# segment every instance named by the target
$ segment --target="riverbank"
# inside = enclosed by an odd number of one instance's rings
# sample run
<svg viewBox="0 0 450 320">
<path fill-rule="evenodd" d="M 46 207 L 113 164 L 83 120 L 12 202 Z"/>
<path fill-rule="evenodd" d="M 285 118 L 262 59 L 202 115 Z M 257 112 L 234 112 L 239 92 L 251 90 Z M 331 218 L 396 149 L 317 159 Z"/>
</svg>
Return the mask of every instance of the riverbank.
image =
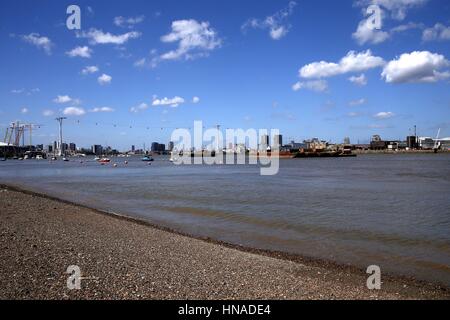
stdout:
<svg viewBox="0 0 450 320">
<path fill-rule="evenodd" d="M 367 276 L 364 271 L 353 267 L 288 255 L 232 246 L 205 239 L 196 239 L 124 217 L 115 216 L 41 195 L 0 186 L 0 299 L 450 299 L 449 289 L 407 278 L 388 276 L 383 276 L 382 290 L 372 292 L 366 288 Z M 79 265 L 83 278 L 80 290 L 68 291 L 66 284 L 68 275 L 65 271 L 69 265 Z"/>
</svg>

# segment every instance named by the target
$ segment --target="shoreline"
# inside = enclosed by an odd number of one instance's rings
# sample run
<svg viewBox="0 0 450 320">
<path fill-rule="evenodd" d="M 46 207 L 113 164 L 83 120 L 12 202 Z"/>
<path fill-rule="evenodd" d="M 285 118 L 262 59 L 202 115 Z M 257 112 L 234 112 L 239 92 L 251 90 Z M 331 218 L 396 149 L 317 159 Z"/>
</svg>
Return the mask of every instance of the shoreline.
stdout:
<svg viewBox="0 0 450 320">
<path fill-rule="evenodd" d="M 350 265 L 294 254 L 242 246 L 204 237 L 198 237 L 165 227 L 153 224 L 147 221 L 112 212 L 108 212 L 92 208 L 52 196 L 9 185 L 0 184 L 0 192 L 11 193 L 43 200 L 43 206 L 54 203 L 66 206 L 63 210 L 67 211 L 70 206 L 85 214 L 89 212 L 105 220 L 112 219 L 122 224 L 129 224 L 133 227 L 141 226 L 145 228 L 145 232 L 154 233 L 158 232 L 165 233 L 167 237 L 182 237 L 185 242 L 199 242 L 216 250 L 229 250 L 243 255 L 247 258 L 258 257 L 271 263 L 276 262 L 282 264 L 291 264 L 309 269 L 317 270 L 318 278 L 322 278 L 325 273 L 331 282 L 338 286 L 353 286 L 357 285 L 362 292 L 359 297 L 351 297 L 358 299 L 377 299 L 381 298 L 394 299 L 450 299 L 450 288 L 438 283 L 431 283 L 408 276 L 384 273 L 382 274 L 383 290 L 377 291 L 370 291 L 365 288 L 365 280 L 368 276 L 363 269 Z M 330 298 L 346 298 L 346 292 L 335 293 L 332 289 L 333 294 L 327 297 L 327 290 L 323 291 L 323 287 L 318 285 L 317 296 L 311 292 L 313 299 Z M 308 273 L 303 275 L 313 282 L 317 281 L 316 276 Z M 284 297 L 290 299 L 298 299 L 296 295 Z M 253 296 L 243 296 L 237 298 L 256 298 Z M 0 299 L 6 298 L 0 292 Z M 183 298 L 183 296 L 175 296 L 174 298 Z M 0 218 L 4 219 L 3 214 Z M 161 297 L 164 299 L 169 297 Z"/>
</svg>

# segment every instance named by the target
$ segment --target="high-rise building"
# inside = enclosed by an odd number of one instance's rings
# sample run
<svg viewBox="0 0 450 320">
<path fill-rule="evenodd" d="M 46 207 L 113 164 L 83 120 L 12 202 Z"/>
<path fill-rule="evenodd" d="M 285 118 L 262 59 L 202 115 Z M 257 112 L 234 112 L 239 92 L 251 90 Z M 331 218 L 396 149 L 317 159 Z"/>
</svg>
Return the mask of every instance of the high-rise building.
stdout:
<svg viewBox="0 0 450 320">
<path fill-rule="evenodd" d="M 154 141 L 151 145 L 151 151 L 154 152 L 158 152 L 158 149 L 159 143 L 155 142 Z"/>
<path fill-rule="evenodd" d="M 281 148 L 283 145 L 283 139 L 282 135 L 274 135 L 273 142 L 273 147 L 276 147 Z"/>
<path fill-rule="evenodd" d="M 70 143 L 69 146 L 69 151 L 72 152 L 76 152 L 76 144 L 74 143 Z"/>
<path fill-rule="evenodd" d="M 135 152 L 135 145 L 132 145 L 131 147 L 131 151 L 134 152 Z"/>
<path fill-rule="evenodd" d="M 345 137 L 344 140 L 343 144 L 344 143 L 346 145 L 350 145 L 351 143 L 350 138 L 349 137 Z"/>
<path fill-rule="evenodd" d="M 174 147 L 174 142 L 172 141 L 170 141 L 168 145 L 168 150 L 169 152 L 173 151 Z"/>
<path fill-rule="evenodd" d="M 92 152 L 96 155 L 102 155 L 103 153 L 103 147 L 100 145 L 93 145 L 92 148 Z"/>
<path fill-rule="evenodd" d="M 260 150 L 265 150 L 269 147 L 270 143 L 269 140 L 269 136 L 267 135 L 263 135 L 261 136 L 260 145 Z"/>
<path fill-rule="evenodd" d="M 157 142 L 153 142 L 151 145 L 151 152 L 165 152 L 165 144 L 161 144 Z"/>
</svg>

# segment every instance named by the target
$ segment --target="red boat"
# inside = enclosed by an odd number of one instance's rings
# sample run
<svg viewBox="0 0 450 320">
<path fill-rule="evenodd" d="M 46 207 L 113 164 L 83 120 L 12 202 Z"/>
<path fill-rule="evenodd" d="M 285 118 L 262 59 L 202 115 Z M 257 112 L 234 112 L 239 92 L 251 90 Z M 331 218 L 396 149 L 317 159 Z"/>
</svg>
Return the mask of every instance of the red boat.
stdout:
<svg viewBox="0 0 450 320">
<path fill-rule="evenodd" d="M 102 164 L 110 163 L 111 161 L 111 160 L 107 158 L 103 158 L 97 161 Z"/>
</svg>

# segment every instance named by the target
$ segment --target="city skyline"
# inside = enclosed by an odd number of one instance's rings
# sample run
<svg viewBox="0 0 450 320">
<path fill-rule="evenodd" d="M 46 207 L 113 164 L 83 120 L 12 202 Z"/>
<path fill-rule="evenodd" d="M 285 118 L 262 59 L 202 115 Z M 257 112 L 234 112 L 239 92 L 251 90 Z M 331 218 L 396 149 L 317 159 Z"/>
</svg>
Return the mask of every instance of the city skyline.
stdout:
<svg viewBox="0 0 450 320">
<path fill-rule="evenodd" d="M 13 120 L 40 125 L 33 133 L 33 144 L 49 144 L 58 139 L 58 125 L 54 118 L 64 115 L 64 142 L 76 142 L 78 146 L 109 145 L 121 150 L 158 141 L 168 144 L 173 129 L 191 127 L 195 120 L 201 120 L 210 128 L 219 124 L 224 128 L 278 128 L 286 141 L 301 141 L 315 137 L 332 142 L 342 142 L 346 136 L 353 142 L 367 143 L 375 133 L 386 139 L 404 139 L 417 124 L 419 135 L 434 137 L 440 127 L 442 136 L 450 136 L 450 50 L 449 3 L 443 0 L 418 0 L 408 2 L 392 1 L 248 1 L 244 3 L 233 1 L 183 3 L 136 1 L 129 3 L 78 1 L 81 12 L 81 30 L 68 30 L 66 24 L 68 3 L 18 1 L 2 4 L 0 36 L 4 44 L 0 57 L 0 67 L 7 72 L 0 73 L 0 141 L 4 136 L 6 128 Z M 371 30 L 364 24 L 368 17 L 363 14 L 369 3 L 379 3 L 383 14 L 381 30 Z M 28 10 L 20 10 L 26 2 Z"/>
</svg>

